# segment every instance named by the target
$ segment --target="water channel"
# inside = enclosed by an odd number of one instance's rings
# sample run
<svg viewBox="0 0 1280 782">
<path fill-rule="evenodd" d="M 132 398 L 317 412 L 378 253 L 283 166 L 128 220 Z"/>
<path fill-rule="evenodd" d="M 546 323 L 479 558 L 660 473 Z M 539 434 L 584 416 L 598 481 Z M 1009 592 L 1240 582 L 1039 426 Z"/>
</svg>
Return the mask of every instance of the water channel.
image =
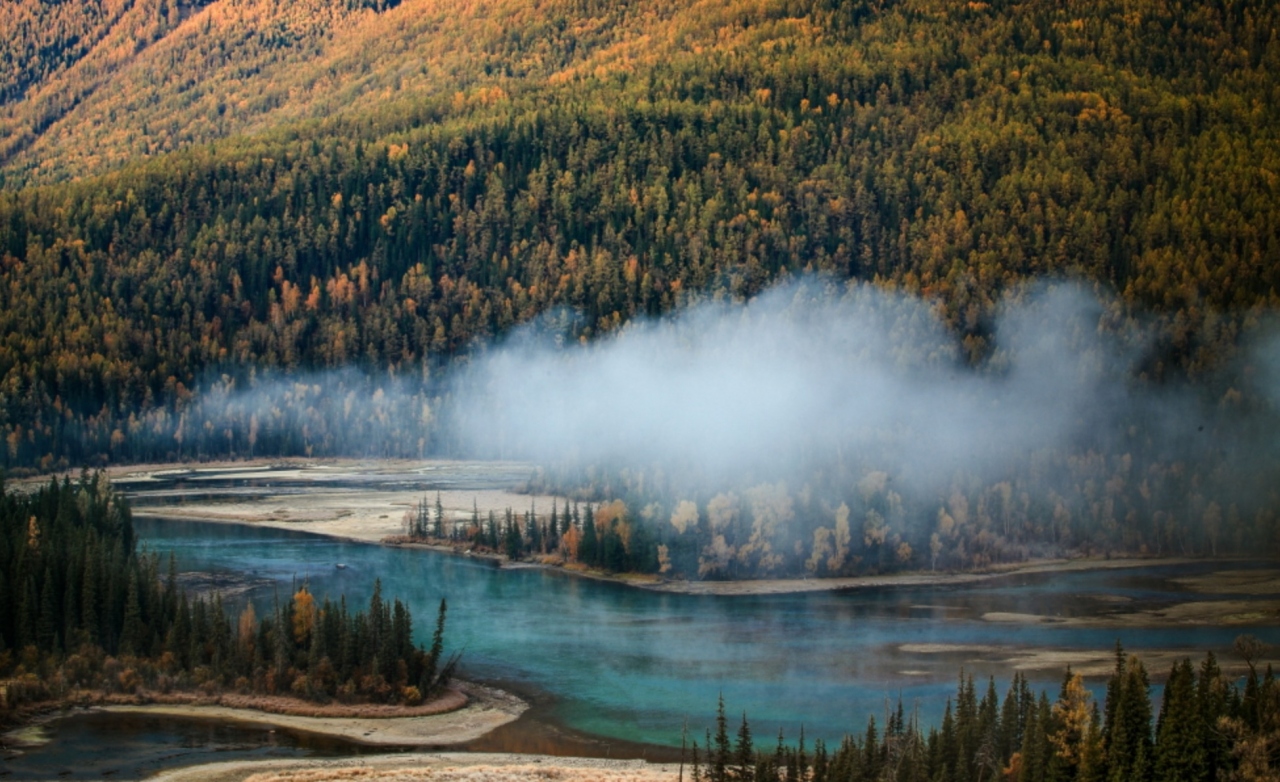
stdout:
<svg viewBox="0 0 1280 782">
<path fill-rule="evenodd" d="M 304 533 L 226 524 L 139 519 L 140 538 L 151 551 L 175 552 L 180 570 L 207 572 L 231 585 L 248 576 L 262 584 L 247 595 L 265 611 L 296 582 L 307 580 L 313 592 L 364 606 L 378 578 L 386 595 L 407 601 L 415 615 L 417 640 L 425 643 L 439 598 L 449 599 L 448 644 L 464 651 L 464 675 L 481 680 L 518 683 L 539 695 L 539 719 L 603 738 L 677 746 L 685 719 L 698 736 L 711 721 L 721 693 L 731 713 L 749 712 L 756 735 L 797 734 L 803 724 L 807 736 L 835 740 L 900 699 L 926 723 L 936 723 L 962 665 L 982 680 L 993 675 L 1002 693 L 1012 672 L 1009 657 L 1034 650 L 1096 651 L 1112 648 L 1117 640 L 1132 650 L 1179 649 L 1198 657 L 1210 649 L 1225 657 L 1241 628 L 1203 627 L 1076 626 L 1064 621 L 1017 623 L 985 621 L 984 613 L 1037 614 L 1063 620 L 1204 598 L 1184 590 L 1170 578 L 1222 568 L 1217 564 L 1011 576 L 974 585 L 887 588 L 785 595 L 716 597 L 659 593 L 538 569 L 500 569 L 485 561 L 428 551 L 349 542 Z M 217 751 L 220 758 L 352 751 L 351 747 L 245 728 L 181 727 L 137 720 L 112 723 L 109 731 L 125 730 L 130 740 L 103 737 L 104 724 L 84 715 L 51 723 L 52 743 L 5 762 L 19 778 L 50 773 L 65 752 L 93 745 L 108 752 L 95 776 L 118 766 L 118 778 L 140 777 L 160 764 L 186 765 Z M 1032 671 L 1034 682 L 1056 692 L 1062 667 Z M 1280 643 L 1280 628 L 1266 625 L 1245 628 L 1269 643 Z M 203 746 L 198 752 L 161 757 L 155 745 Z"/>
</svg>

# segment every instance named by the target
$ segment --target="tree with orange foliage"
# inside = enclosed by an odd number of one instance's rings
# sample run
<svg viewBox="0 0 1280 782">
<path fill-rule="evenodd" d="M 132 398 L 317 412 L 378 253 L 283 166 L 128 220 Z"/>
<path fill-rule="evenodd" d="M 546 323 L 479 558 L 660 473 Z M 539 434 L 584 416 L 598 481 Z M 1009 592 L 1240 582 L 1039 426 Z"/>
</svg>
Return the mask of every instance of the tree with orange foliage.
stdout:
<svg viewBox="0 0 1280 782">
<path fill-rule="evenodd" d="M 308 641 L 315 626 L 317 611 L 314 598 L 304 584 L 293 596 L 293 608 L 292 619 L 294 640 L 301 645 L 305 645 Z"/>
</svg>

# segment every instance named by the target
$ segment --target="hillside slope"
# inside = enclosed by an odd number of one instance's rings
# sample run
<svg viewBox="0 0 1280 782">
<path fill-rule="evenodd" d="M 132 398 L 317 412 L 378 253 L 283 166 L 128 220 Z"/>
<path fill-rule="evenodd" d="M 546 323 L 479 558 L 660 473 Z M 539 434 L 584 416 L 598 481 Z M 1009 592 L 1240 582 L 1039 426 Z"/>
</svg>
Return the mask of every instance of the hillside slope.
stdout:
<svg viewBox="0 0 1280 782">
<path fill-rule="evenodd" d="M 301 119 L 375 110 L 390 100 L 447 96 L 481 87 L 497 91 L 545 83 L 599 57 L 651 46 L 653 32 L 669 28 L 673 17 L 696 11 L 698 4 L 643 1 L 628 3 L 510 0 L 404 0 L 207 0 L 180 4 L 172 0 L 115 0 L 114 4 L 48 4 L 40 0 L 22 0 L 5 8 L 18 32 L 1 61 L 15 63 L 6 74 L 0 118 L 0 162 L 10 183 L 57 181 L 93 173 L 139 158 Z"/>
<path fill-rule="evenodd" d="M 239 427 L 197 418 L 201 392 L 264 372 L 346 367 L 419 376 L 470 346 L 558 306 L 581 313 L 576 336 L 591 336 L 709 295 L 748 296 L 780 278 L 811 270 L 898 288 L 937 301 L 967 361 L 978 366 L 991 354 L 991 314 L 1004 293 L 1026 278 L 1073 274 L 1119 294 L 1123 303 L 1102 326 L 1150 308 L 1159 328 L 1143 371 L 1149 379 L 1205 375 L 1233 353 L 1240 334 L 1280 301 L 1280 47 L 1273 3 L 1087 2 L 1074 5 L 778 0 L 681 4 L 498 0 L 459 5 L 410 0 L 398 6 L 229 0 L 198 9 L 130 58 L 11 162 L 16 170 L 60 176 L 109 169 L 81 180 L 0 191 L 0 422 L 9 466 L 244 452 L 253 447 Z M 342 452 L 347 425 L 318 415 L 303 432 L 275 443 L 282 451 Z M 431 436 L 409 426 L 387 452 L 419 454 Z M 46 79 L 49 85 L 95 56 L 93 51 Z M 134 159 L 172 146 L 179 152 Z"/>
</svg>

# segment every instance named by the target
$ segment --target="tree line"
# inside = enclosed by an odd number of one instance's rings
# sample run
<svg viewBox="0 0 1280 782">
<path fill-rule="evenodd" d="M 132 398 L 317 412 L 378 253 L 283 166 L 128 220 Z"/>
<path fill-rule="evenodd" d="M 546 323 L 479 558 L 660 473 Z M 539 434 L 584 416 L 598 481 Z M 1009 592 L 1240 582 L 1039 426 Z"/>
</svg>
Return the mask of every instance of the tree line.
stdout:
<svg viewBox="0 0 1280 782">
<path fill-rule="evenodd" d="M 979 366 L 991 354 L 991 320 L 1002 295 L 1021 279 L 1074 274 L 1120 294 L 1118 320 L 1151 309 L 1157 332 L 1141 373 L 1153 381 L 1203 377 L 1229 357 L 1277 297 L 1277 149 L 1273 74 L 1280 71 L 1274 4 L 1244 0 L 1206 5 L 1146 0 L 1127 10 L 1101 1 L 1066 7 L 1049 2 L 952 4 L 934 0 L 882 3 L 775 0 L 729 4 L 712 15 L 653 16 L 655 40 L 685 41 L 668 56 L 608 62 L 594 71 L 431 96 L 189 149 L 73 182 L 0 191 L 0 422 L 6 465 L 25 468 L 173 457 L 247 455 L 249 420 L 232 429 L 194 407 L 212 386 L 265 374 L 289 378 L 306 369 L 356 366 L 380 376 L 422 377 L 476 344 L 562 306 L 582 314 L 569 337 L 590 337 L 708 296 L 746 296 L 781 278 L 812 270 L 896 288 L 936 301 L 965 360 Z M 324 415 L 310 415 L 302 432 L 271 445 L 281 453 L 335 453 L 355 448 Z M 398 455 L 442 452 L 448 445 L 414 430 L 384 446 Z M 590 3 L 563 12 L 565 26 L 605 11 Z M 538 49 L 540 40 L 502 42 L 509 50 Z M 314 407 L 305 394 L 291 402 L 299 412 Z"/>
<path fill-rule="evenodd" d="M 1068 670 L 1055 701 L 1042 691 L 1038 697 L 1018 672 L 1002 700 L 992 678 L 980 699 L 972 677 L 961 674 L 957 694 L 948 701 L 941 725 L 923 729 L 916 717 L 905 713 L 901 701 L 882 727 L 871 716 L 863 735 L 846 735 L 837 747 L 827 747 L 820 739 L 807 749 L 802 731 L 797 744 L 787 744 L 781 731 L 773 748 L 756 743 L 745 712 L 735 737 L 731 736 L 723 698 L 719 702 L 714 733 L 708 729 L 701 747 L 695 739 L 690 750 L 693 782 L 1098 782 L 1256 782 L 1275 779 L 1280 766 L 1280 688 L 1269 666 L 1259 672 L 1257 656 L 1263 649 L 1257 640 L 1244 635 L 1236 643 L 1249 668 L 1242 685 L 1223 673 L 1211 652 L 1197 668 L 1185 659 L 1174 664 L 1156 707 L 1144 663 L 1117 646 L 1115 668 L 1108 680 L 1101 709 L 1079 675 Z"/>
<path fill-rule="evenodd" d="M 450 681 L 460 656 L 444 654 L 445 602 L 441 601 L 430 647 L 414 644 L 412 616 L 405 603 L 384 598 L 378 582 L 366 610 L 348 608 L 345 599 L 318 601 L 304 583 L 260 620 L 251 602 L 236 615 L 226 609 L 220 595 L 190 597 L 179 585 L 174 557 L 163 575 L 158 554 L 138 551 L 128 506 L 101 475 L 85 476 L 77 482 L 54 480 L 31 494 L 0 490 L 0 677 L 8 677 L 3 705 L 7 713 L 28 701 L 61 698 L 80 690 L 119 692 L 188 690 L 293 696 L 319 702 L 416 704 L 435 695 Z"/>
<path fill-rule="evenodd" d="M 619 503 L 567 503 L 562 510 L 556 500 L 549 515 L 540 516 L 534 507 L 518 515 L 508 506 L 501 518 L 490 509 L 484 518 L 475 508 L 468 519 L 448 519 L 438 493 L 433 504 L 424 497 L 404 518 L 404 534 L 389 541 L 457 546 L 466 545 L 468 550 L 499 554 L 513 561 L 532 559 L 556 563 L 579 563 L 586 567 L 615 572 L 658 573 L 662 547 L 650 535 L 647 528 L 630 522 L 621 511 L 625 508 Z"/>
</svg>

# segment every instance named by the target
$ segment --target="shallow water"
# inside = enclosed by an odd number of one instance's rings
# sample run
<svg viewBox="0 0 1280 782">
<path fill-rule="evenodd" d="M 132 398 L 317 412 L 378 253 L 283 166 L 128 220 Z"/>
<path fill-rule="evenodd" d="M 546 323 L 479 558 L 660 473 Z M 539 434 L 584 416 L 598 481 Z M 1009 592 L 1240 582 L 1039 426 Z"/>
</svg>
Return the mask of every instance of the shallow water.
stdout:
<svg viewBox="0 0 1280 782">
<path fill-rule="evenodd" d="M 260 726 L 223 724 L 212 720 L 190 719 L 180 720 L 169 717 L 88 712 L 48 724 L 43 731 L 51 738 L 47 745 L 17 752 L 9 750 L 0 761 L 0 779 L 140 779 L 168 768 L 229 760 L 351 755 L 374 750 L 323 737 Z"/>
<path fill-rule="evenodd" d="M 677 742 L 684 717 L 694 726 L 706 724 L 722 692 L 732 713 L 748 710 L 759 731 L 796 733 L 803 723 L 808 735 L 831 739 L 862 726 L 870 713 L 882 713 L 885 699 L 901 697 L 928 722 L 939 716 L 961 663 L 982 677 L 993 674 L 1003 686 L 1011 672 L 999 663 L 1003 655 L 907 654 L 900 645 L 926 643 L 1099 650 L 1112 648 L 1117 640 L 1132 649 L 1214 650 L 1226 655 L 1239 628 L 1184 627 L 1123 629 L 989 623 L 979 617 L 991 611 L 1077 616 L 1116 611 L 1117 605 L 1099 598 L 1128 597 L 1123 610 L 1193 599 L 1167 577 L 1212 569 L 1213 565 L 1117 571 L 1018 576 L 966 587 L 918 587 L 786 595 L 718 597 L 656 593 L 540 569 L 497 569 L 487 562 L 431 552 L 344 542 L 311 535 L 233 525 L 151 521 L 137 524 L 142 537 L 153 550 L 175 550 L 181 568 L 244 573 L 277 581 L 284 595 L 294 581 L 308 580 L 317 596 L 346 596 L 349 604 L 365 605 L 378 577 L 387 596 L 405 600 L 415 612 L 418 639 L 425 641 L 440 597 L 449 600 L 448 642 L 463 650 L 467 675 L 523 682 L 555 698 L 552 714 L 570 727 L 601 735 L 669 745 Z M 1265 626 L 1251 630 L 1268 641 L 1280 641 L 1280 629 Z M 258 590 L 253 597 L 266 610 L 272 590 Z M 1055 689 L 1062 673 L 1053 670 L 1040 678 Z"/>
<path fill-rule="evenodd" d="M 376 579 L 382 579 L 384 595 L 405 600 L 415 613 L 417 640 L 427 643 L 439 598 L 449 599 L 448 646 L 464 650 L 464 675 L 485 680 L 518 682 L 538 692 L 541 718 L 574 731 L 611 739 L 678 746 L 686 718 L 695 738 L 712 722 L 717 697 L 722 694 L 731 715 L 748 711 L 756 736 L 804 733 L 832 741 L 848 731 L 862 731 L 869 714 L 880 716 L 899 698 L 926 723 L 937 722 L 961 665 L 982 679 L 993 675 L 1002 694 L 1012 672 L 1002 659 L 1022 648 L 1106 650 L 1120 640 L 1128 649 L 1184 649 L 1198 658 L 1209 648 L 1226 658 L 1239 627 L 1085 628 L 1051 624 L 1015 625 L 981 621 L 982 614 L 993 611 L 1080 617 L 1196 599 L 1168 579 L 1222 568 L 1220 564 L 1015 576 L 977 585 L 890 588 L 790 595 L 717 597 L 656 593 L 540 569 L 499 569 L 484 561 L 431 552 L 340 541 L 308 534 L 235 525 L 139 520 L 136 526 L 145 545 L 153 551 L 175 551 L 180 569 L 219 573 L 231 586 L 243 573 L 278 585 L 249 593 L 262 611 L 304 579 L 318 596 L 346 596 L 349 605 L 366 605 Z M 53 724 L 56 742 L 47 749 L 62 755 L 65 730 L 85 745 L 137 754 L 139 745 L 169 742 L 146 728 L 133 731 L 127 743 L 98 738 L 76 718 Z M 342 744 L 255 745 L 245 750 L 236 738 L 209 737 L 220 760 L 247 753 L 341 751 Z M 1000 647 L 997 653 L 919 654 L 900 650 L 908 644 L 955 644 Z M 1056 693 L 1061 670 L 1035 674 L 1034 681 Z M 1280 643 L 1280 627 L 1246 628 L 1270 643 Z M 185 754 L 156 760 L 173 766 L 198 762 Z"/>
</svg>

